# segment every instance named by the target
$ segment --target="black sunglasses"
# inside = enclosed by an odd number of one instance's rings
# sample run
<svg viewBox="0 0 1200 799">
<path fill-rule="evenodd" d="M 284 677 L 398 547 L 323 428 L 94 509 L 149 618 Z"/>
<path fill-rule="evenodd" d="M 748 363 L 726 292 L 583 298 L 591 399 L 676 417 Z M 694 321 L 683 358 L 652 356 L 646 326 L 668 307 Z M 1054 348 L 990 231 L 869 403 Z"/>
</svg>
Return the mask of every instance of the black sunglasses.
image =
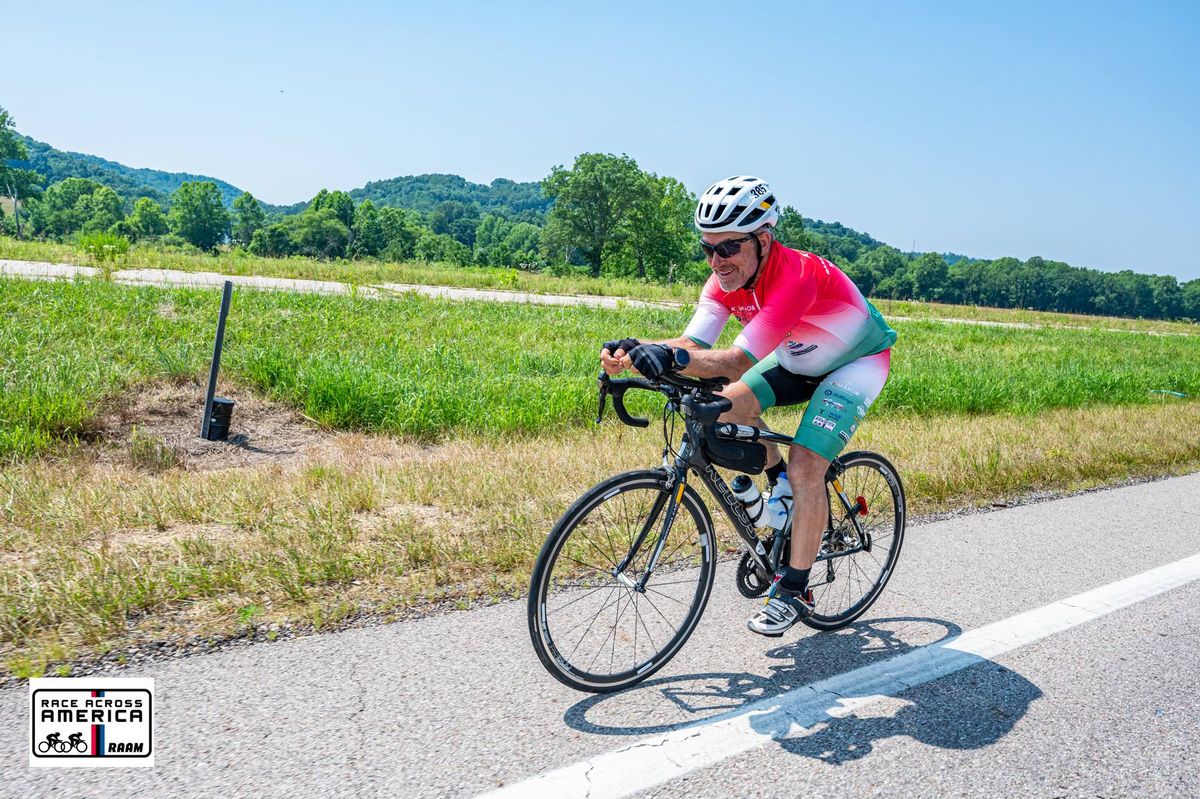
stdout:
<svg viewBox="0 0 1200 799">
<path fill-rule="evenodd" d="M 742 238 L 723 241 L 714 245 L 701 240 L 700 245 L 707 259 L 715 253 L 726 259 L 733 257 L 740 251 L 742 244 L 755 238 L 755 234 L 749 234 Z"/>
</svg>

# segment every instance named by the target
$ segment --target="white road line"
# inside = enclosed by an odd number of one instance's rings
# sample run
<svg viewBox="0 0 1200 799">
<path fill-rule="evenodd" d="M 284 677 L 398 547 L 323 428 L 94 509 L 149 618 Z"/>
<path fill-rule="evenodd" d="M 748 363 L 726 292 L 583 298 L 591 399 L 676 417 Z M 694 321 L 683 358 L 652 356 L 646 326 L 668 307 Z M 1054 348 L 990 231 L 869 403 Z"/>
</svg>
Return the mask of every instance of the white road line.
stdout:
<svg viewBox="0 0 1200 799">
<path fill-rule="evenodd" d="M 754 702 L 741 709 L 664 734 L 641 738 L 631 745 L 486 793 L 481 799 L 507 799 L 511 797 L 625 797 L 808 728 L 831 717 L 841 716 L 861 707 L 1101 617 L 1200 578 L 1200 553 L 1146 572 L 979 628 L 951 639 L 915 649 L 904 654 Z"/>
</svg>

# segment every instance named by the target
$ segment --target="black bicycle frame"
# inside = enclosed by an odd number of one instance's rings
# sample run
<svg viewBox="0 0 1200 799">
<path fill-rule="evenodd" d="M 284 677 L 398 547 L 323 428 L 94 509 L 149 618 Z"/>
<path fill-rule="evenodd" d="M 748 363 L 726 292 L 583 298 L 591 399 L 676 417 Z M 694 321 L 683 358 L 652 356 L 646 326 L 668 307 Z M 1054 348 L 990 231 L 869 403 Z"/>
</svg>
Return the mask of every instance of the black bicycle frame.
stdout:
<svg viewBox="0 0 1200 799">
<path fill-rule="evenodd" d="M 667 470 L 667 490 L 658 496 L 641 530 L 626 555 L 613 571 L 614 578 L 631 589 L 643 592 L 661 553 L 686 488 L 688 471 L 695 472 L 717 500 L 739 536 L 745 543 L 750 557 L 763 574 L 772 574 L 781 556 L 784 536 L 776 536 L 772 551 L 768 553 L 741 501 L 736 498 L 713 464 L 706 457 L 700 443 L 704 437 L 704 424 L 694 413 L 694 403 L 687 398 L 681 404 L 685 419 L 685 433 L 675 461 Z M 652 554 L 640 579 L 636 583 L 623 572 L 642 547 L 665 505 L 666 510 Z M 762 429 L 737 425 L 738 432 L 746 433 L 753 440 L 786 445 L 793 443 L 793 436 Z M 837 493 L 859 534 L 859 541 L 868 541 L 852 507 L 839 487 Z M 851 554 L 870 548 L 868 544 L 816 557 L 815 563 Z M 840 467 L 835 460 L 831 466 L 832 477 L 840 476 Z M 832 508 L 828 512 L 828 527 L 832 530 Z"/>
</svg>

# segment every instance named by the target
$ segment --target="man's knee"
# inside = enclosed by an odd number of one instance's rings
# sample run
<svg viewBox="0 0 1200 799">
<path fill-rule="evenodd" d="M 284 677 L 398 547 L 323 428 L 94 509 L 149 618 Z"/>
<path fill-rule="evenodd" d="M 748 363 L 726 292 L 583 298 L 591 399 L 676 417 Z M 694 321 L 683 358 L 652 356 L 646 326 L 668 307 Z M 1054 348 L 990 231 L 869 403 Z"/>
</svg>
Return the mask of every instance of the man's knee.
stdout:
<svg viewBox="0 0 1200 799">
<path fill-rule="evenodd" d="M 719 417 L 721 421 L 743 424 L 752 424 L 761 416 L 762 408 L 758 398 L 746 383 L 742 381 L 736 381 L 721 391 L 720 395 L 730 400 L 733 404 L 730 410 L 725 412 Z"/>
<path fill-rule="evenodd" d="M 788 462 L 788 476 L 789 482 L 793 487 L 807 483 L 823 483 L 830 461 L 822 456 L 805 447 L 794 444 L 789 447 Z"/>
</svg>

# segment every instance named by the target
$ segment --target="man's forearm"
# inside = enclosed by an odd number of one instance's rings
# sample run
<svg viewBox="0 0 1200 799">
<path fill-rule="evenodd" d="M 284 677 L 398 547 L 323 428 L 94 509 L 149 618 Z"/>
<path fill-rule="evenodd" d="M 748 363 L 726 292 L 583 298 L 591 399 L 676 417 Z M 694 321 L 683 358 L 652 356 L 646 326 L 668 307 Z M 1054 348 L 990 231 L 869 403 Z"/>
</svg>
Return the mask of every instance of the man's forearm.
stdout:
<svg viewBox="0 0 1200 799">
<path fill-rule="evenodd" d="M 724 377 L 732 381 L 739 379 L 754 363 L 745 352 L 738 348 L 715 350 L 702 346 L 689 337 L 682 336 L 675 339 L 641 343 L 655 343 L 671 347 L 687 349 L 691 357 L 691 361 L 686 369 L 681 370 L 683 374 L 700 378 Z M 622 359 L 626 368 L 632 368 L 627 355 Z"/>
<path fill-rule="evenodd" d="M 732 381 L 738 380 L 753 364 L 749 357 L 740 348 L 733 348 L 717 350 L 705 349 L 688 340 L 694 346 L 688 347 L 692 360 L 682 373 L 695 377 L 709 378 L 714 377 L 725 377 Z"/>
</svg>

